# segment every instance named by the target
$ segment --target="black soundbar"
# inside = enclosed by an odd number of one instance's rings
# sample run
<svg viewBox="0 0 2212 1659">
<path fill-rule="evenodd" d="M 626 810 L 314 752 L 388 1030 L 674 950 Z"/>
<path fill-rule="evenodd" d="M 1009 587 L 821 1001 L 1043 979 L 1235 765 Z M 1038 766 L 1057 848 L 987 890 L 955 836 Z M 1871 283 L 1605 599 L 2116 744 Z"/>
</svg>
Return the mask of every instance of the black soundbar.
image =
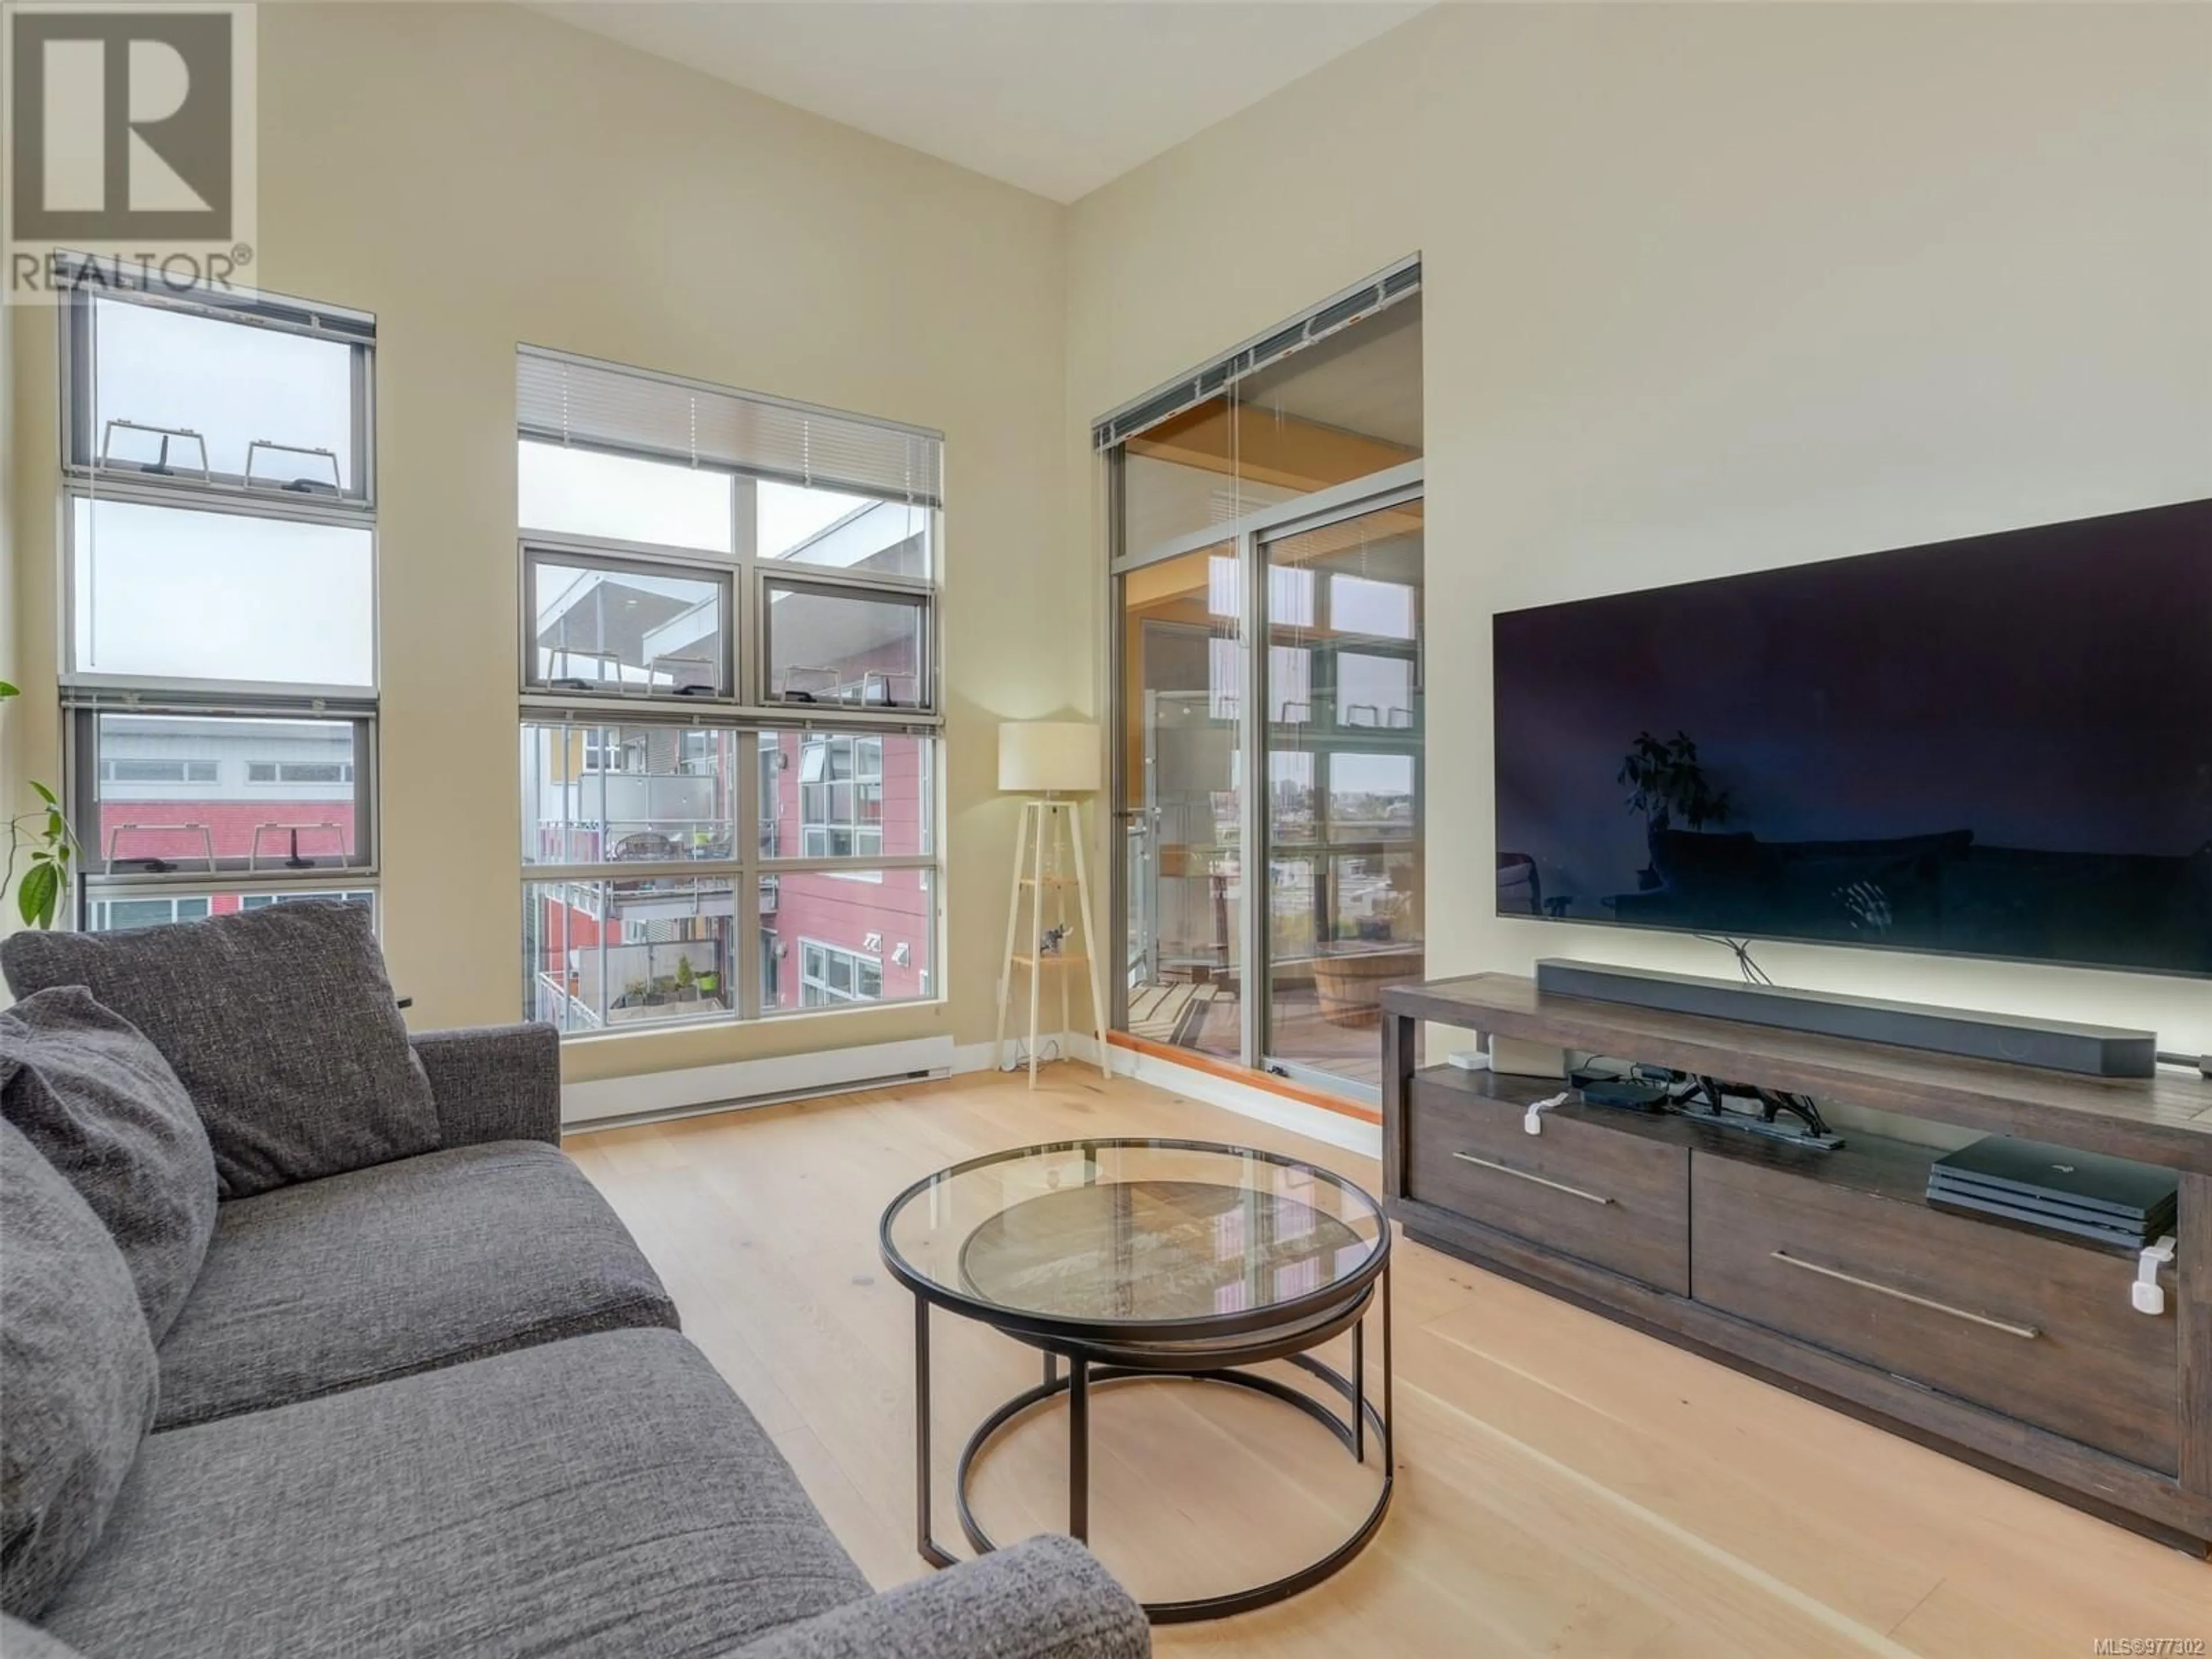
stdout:
<svg viewBox="0 0 2212 1659">
<path fill-rule="evenodd" d="M 1549 957 L 1535 963 L 1539 992 L 2008 1063 L 2091 1076 L 2147 1079 L 2154 1075 L 2155 1032 L 1798 990 Z"/>
</svg>

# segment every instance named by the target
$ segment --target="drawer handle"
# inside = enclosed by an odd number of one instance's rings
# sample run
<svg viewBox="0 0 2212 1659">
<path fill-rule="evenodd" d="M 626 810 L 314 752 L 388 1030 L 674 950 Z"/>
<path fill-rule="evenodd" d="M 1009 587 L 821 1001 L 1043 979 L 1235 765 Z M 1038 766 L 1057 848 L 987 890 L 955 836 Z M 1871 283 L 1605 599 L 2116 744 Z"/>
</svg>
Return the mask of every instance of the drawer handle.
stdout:
<svg viewBox="0 0 2212 1659">
<path fill-rule="evenodd" d="M 1513 1168 L 1506 1164 L 1463 1152 L 1455 1152 L 1451 1155 L 1455 1158 L 1600 1205 L 1611 1205 L 1615 1201 L 1609 1197 Z"/>
<path fill-rule="evenodd" d="M 1771 1252 L 1771 1258 L 1786 1265 L 2023 1339 L 2033 1340 L 2042 1334 L 2038 1328 L 2017 1324 L 1957 1307 L 1792 1255 L 1778 1249 Z"/>
</svg>

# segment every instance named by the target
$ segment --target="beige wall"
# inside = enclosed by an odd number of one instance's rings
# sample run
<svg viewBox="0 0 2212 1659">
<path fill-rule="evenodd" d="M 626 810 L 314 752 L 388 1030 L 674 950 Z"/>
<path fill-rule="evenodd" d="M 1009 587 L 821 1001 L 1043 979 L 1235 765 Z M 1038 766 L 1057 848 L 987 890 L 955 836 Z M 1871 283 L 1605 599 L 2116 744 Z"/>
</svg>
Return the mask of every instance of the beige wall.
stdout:
<svg viewBox="0 0 2212 1659">
<path fill-rule="evenodd" d="M 963 1042 L 988 1038 L 1013 814 L 994 793 L 996 720 L 1054 713 L 1081 692 L 1082 655 L 1050 622 L 1061 586 L 1064 212 L 1050 203 L 507 5 L 264 5 L 259 15 L 260 282 L 377 313 L 381 599 L 384 935 L 394 978 L 422 1026 L 514 1018 L 520 1006 L 514 353 L 524 341 L 942 428 L 947 442 L 945 658 L 948 665 L 949 1005 L 569 1045 L 568 1072 L 579 1079 L 947 1030 Z M 29 313 L 18 345 L 21 479 L 53 477 L 52 319 Z M 21 594 L 45 709 L 27 711 L 52 753 L 52 560 L 26 557 Z M 18 491 L 21 544 L 52 547 L 52 497 L 43 487 Z"/>
<path fill-rule="evenodd" d="M 1069 466 L 1084 477 L 1088 419 L 1407 252 L 1424 254 L 1428 509 L 1431 970 L 1524 969 L 1536 955 L 1571 954 L 1719 974 L 1730 969 L 1714 948 L 1663 936 L 1499 920 L 1493 915 L 1488 621 L 1493 611 L 2212 494 L 2212 13 L 2198 7 L 2070 6 L 1443 6 L 1077 204 L 1069 241 Z M 1773 945 L 1760 959 L 1784 982 L 2158 1027 L 2175 1048 L 2212 1048 L 2212 989 L 2195 981 Z M 1073 491 L 1079 586 L 1102 605 L 1097 521 Z"/>
<path fill-rule="evenodd" d="M 15 308 L 0 304 L 0 679 L 21 687 L 27 677 L 18 639 L 17 561 L 14 524 L 15 420 L 12 371 L 15 355 Z M 24 732 L 46 719 L 40 713 L 27 713 L 21 701 L 0 702 L 0 816 L 10 817 L 28 808 Z M 17 915 L 13 888 L 0 892 L 0 938 L 10 931 L 9 919 Z M 33 708 L 45 703 L 42 696 Z"/>
<path fill-rule="evenodd" d="M 20 687 L 23 696 L 0 706 L 0 804 L 10 817 L 27 812 L 37 804 L 27 780 L 59 782 L 58 718 L 53 689 L 53 643 L 50 632 L 33 624 L 52 592 L 51 573 L 35 550 L 52 545 L 56 518 L 52 493 L 23 487 L 27 479 L 52 479 L 56 464 L 52 394 L 45 389 L 53 373 L 52 319 L 34 309 L 0 304 L 0 677 Z M 13 884 L 0 896 L 0 938 L 21 926 Z"/>
</svg>

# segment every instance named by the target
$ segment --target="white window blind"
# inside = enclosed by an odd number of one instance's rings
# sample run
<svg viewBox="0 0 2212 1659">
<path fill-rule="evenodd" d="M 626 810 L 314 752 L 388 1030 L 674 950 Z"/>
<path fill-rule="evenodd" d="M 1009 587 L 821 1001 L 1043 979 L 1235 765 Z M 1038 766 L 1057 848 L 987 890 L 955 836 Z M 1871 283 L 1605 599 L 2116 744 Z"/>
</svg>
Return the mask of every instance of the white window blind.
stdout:
<svg viewBox="0 0 2212 1659">
<path fill-rule="evenodd" d="M 938 433 L 524 347 L 517 359 L 518 423 L 521 437 L 682 462 L 724 466 L 810 487 L 936 506 L 942 497 L 942 438 Z"/>
</svg>

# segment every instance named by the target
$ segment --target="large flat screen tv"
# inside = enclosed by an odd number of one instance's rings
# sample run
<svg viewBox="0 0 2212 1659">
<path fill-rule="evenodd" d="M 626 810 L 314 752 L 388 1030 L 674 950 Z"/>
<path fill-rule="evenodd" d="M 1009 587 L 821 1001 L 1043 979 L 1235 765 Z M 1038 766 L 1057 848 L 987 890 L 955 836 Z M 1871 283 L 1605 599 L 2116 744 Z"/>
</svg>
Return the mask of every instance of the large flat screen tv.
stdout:
<svg viewBox="0 0 2212 1659">
<path fill-rule="evenodd" d="M 2212 976 L 2212 500 L 1499 614 L 1494 618 L 1498 902 L 1500 913 L 1735 936 L 1832 942 Z"/>
</svg>

